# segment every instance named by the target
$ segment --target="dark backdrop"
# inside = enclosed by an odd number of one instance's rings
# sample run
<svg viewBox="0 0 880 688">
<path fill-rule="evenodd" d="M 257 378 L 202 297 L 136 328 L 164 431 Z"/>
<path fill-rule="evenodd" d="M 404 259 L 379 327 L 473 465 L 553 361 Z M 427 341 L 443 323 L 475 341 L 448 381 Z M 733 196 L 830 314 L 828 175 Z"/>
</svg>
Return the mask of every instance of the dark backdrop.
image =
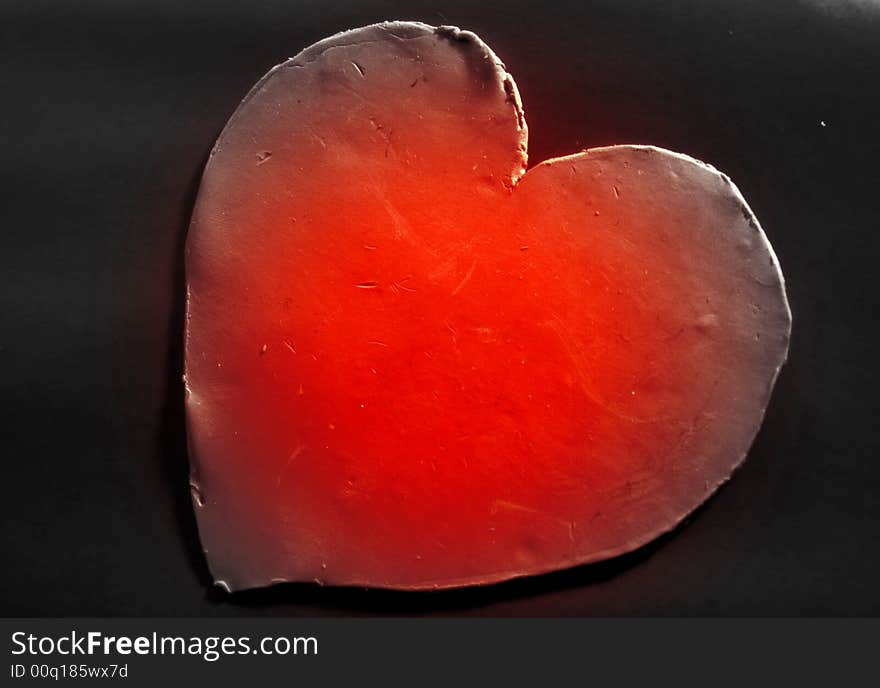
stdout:
<svg viewBox="0 0 880 688">
<path fill-rule="evenodd" d="M 880 613 L 880 548 L 876 341 L 880 102 L 880 2 L 644 1 L 339 2 L 290 0 L 188 3 L 177 0 L 0 0 L 0 414 L 3 520 L 2 615 L 175 615 L 445 613 L 528 615 L 844 615 Z M 423 594 L 291 586 L 230 596 L 211 588 L 190 512 L 180 377 L 183 297 L 182 247 L 202 165 L 216 136 L 242 96 L 269 67 L 328 34 L 385 19 L 415 19 L 475 30 L 500 55 L 519 84 L 531 132 L 531 161 L 612 143 L 651 143 L 707 160 L 732 176 L 761 220 L 781 260 L 795 317 L 791 356 L 749 460 L 733 481 L 671 536 L 618 560 L 487 588 Z"/>
</svg>

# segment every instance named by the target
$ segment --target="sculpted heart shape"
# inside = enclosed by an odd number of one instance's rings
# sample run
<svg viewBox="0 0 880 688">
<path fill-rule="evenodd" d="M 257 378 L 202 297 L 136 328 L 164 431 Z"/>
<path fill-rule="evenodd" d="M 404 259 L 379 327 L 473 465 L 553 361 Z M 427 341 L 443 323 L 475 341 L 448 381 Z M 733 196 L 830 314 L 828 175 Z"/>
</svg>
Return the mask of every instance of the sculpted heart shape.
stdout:
<svg viewBox="0 0 880 688">
<path fill-rule="evenodd" d="M 411 23 L 389 23 L 338 34 L 273 69 L 255 86 L 225 127 L 207 163 L 187 242 L 188 289 L 185 374 L 194 502 L 203 546 L 217 583 L 234 590 L 286 580 L 415 589 L 487 583 L 603 559 L 634 549 L 675 526 L 719 487 L 742 461 L 757 431 L 788 345 L 790 316 L 779 265 L 754 216 L 728 177 L 696 160 L 647 146 L 613 146 L 544 162 L 525 173 L 526 125 L 515 84 L 490 49 L 471 33 Z"/>
</svg>

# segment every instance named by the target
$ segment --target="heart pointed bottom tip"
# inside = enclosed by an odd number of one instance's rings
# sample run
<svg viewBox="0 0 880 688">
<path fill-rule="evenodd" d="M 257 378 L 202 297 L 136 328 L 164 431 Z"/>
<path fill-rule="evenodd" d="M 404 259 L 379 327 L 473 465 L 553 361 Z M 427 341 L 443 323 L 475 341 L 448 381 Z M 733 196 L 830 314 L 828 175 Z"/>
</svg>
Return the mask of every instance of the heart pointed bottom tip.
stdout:
<svg viewBox="0 0 880 688">
<path fill-rule="evenodd" d="M 405 589 L 431 589 L 490 583 L 605 559 L 632 550 L 673 528 L 717 489 L 744 460 L 762 418 L 788 347 L 791 319 L 779 264 L 763 231 L 734 184 L 714 168 L 682 155 L 647 146 L 612 146 L 543 162 L 525 173 L 527 128 L 516 86 L 498 58 L 476 36 L 453 28 L 394 21 L 327 38 L 270 71 L 247 96 L 223 130 L 207 163 L 187 239 L 186 404 L 194 502 L 203 546 L 215 578 L 229 591 L 290 581 Z"/>
</svg>

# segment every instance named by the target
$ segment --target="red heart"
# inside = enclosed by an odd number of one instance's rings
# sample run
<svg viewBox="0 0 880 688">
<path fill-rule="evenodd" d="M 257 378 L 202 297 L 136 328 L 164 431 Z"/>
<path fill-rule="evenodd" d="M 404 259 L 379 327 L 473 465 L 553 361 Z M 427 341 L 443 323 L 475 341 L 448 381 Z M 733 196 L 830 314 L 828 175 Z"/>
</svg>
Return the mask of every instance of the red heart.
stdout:
<svg viewBox="0 0 880 688">
<path fill-rule="evenodd" d="M 317 44 L 269 72 L 242 103 L 221 134 L 204 174 L 187 245 L 186 385 L 193 490 L 202 541 L 216 582 L 234 590 L 287 580 L 399 588 L 448 587 L 496 581 L 604 559 L 633 549 L 673 527 L 717 489 L 743 460 L 760 423 L 788 344 L 790 317 L 778 262 L 753 215 L 727 176 L 695 160 L 648 146 L 616 146 L 543 162 L 525 174 L 526 126 L 515 85 L 493 53 L 470 32 L 393 22 L 341 34 Z"/>
</svg>

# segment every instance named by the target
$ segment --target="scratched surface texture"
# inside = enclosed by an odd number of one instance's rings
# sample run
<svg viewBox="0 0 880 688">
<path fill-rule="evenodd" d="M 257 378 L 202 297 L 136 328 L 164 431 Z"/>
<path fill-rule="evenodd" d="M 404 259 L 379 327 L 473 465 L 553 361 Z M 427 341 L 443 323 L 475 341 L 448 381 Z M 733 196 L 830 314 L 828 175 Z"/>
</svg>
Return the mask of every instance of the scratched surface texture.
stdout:
<svg viewBox="0 0 880 688">
<path fill-rule="evenodd" d="M 731 182 L 719 172 L 682 155 L 644 146 L 611 146 L 533 164 L 524 175 L 528 128 L 514 81 L 488 46 L 472 33 L 414 23 L 385 23 L 338 34 L 275 68 L 255 86 L 224 129 L 207 163 L 186 244 L 187 292 L 185 372 L 194 504 L 202 543 L 215 581 L 228 591 L 291 582 L 428 590 L 489 583 L 615 557 L 668 532 L 722 484 L 745 457 L 787 351 L 790 317 L 778 263 L 756 219 Z"/>
</svg>

